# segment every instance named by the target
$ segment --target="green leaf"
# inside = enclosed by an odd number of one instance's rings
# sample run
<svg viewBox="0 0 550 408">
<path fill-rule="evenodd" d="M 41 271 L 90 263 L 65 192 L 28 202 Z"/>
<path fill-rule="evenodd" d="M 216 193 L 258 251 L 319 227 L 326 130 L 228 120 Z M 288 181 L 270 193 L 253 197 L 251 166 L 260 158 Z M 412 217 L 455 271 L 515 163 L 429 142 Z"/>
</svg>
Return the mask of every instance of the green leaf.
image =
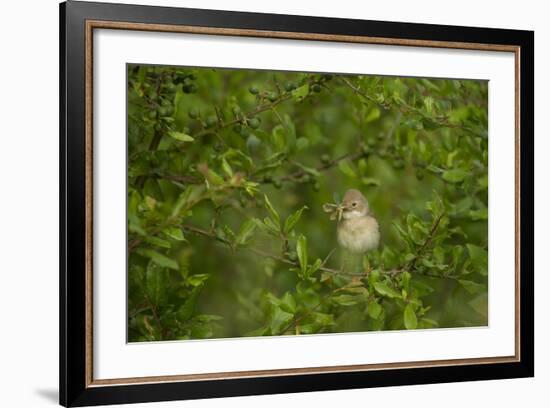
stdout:
<svg viewBox="0 0 550 408">
<path fill-rule="evenodd" d="M 280 218 L 277 212 L 274 208 L 266 194 L 265 196 L 264 194 L 265 206 L 270 214 L 271 218 L 277 227 L 277 229 L 280 229 Z"/>
<path fill-rule="evenodd" d="M 478 184 L 480 188 L 487 189 L 488 187 L 488 176 L 486 173 L 485 175 L 479 178 L 478 180 Z"/>
<path fill-rule="evenodd" d="M 268 233 L 276 235 L 278 234 L 278 231 L 276 227 L 270 219 L 266 217 L 263 221 L 259 219 L 255 218 L 252 219 L 256 226 L 262 230 Z"/>
<path fill-rule="evenodd" d="M 307 243 L 307 239 L 304 235 L 300 235 L 297 240 L 296 246 L 296 250 L 298 257 L 301 270 L 303 276 L 306 276 L 308 266 Z"/>
<path fill-rule="evenodd" d="M 472 265 L 479 274 L 486 276 L 488 272 L 488 255 L 486 250 L 478 246 L 471 244 L 467 244 L 467 246 Z"/>
<path fill-rule="evenodd" d="M 223 318 L 222 316 L 214 315 L 210 315 L 202 314 L 204 315 L 199 315 L 195 317 L 195 319 L 196 321 L 205 323 L 207 322 L 223 320 Z"/>
<path fill-rule="evenodd" d="M 461 246 L 455 246 L 452 250 L 451 257 L 452 255 L 452 262 L 451 262 L 453 269 L 457 267 L 458 266 L 464 252 L 464 248 Z"/>
<path fill-rule="evenodd" d="M 214 185 L 223 185 L 225 181 L 224 181 L 223 177 L 222 177 L 213 170 L 209 168 L 206 164 L 201 164 L 197 166 L 197 170 L 203 175 L 208 182 Z"/>
<path fill-rule="evenodd" d="M 315 262 L 308 268 L 306 275 L 308 277 L 312 276 L 322 265 L 322 263 L 323 263 L 321 259 L 317 258 Z"/>
<path fill-rule="evenodd" d="M 252 219 L 248 219 L 248 220 L 244 222 L 241 226 L 239 231 L 235 239 L 235 243 L 238 245 L 245 245 L 250 239 L 256 227 L 256 222 Z"/>
<path fill-rule="evenodd" d="M 408 329 L 409 330 L 416 329 L 418 324 L 417 317 L 411 304 L 407 304 L 407 305 L 404 310 L 403 317 L 404 324 L 407 330 Z"/>
<path fill-rule="evenodd" d="M 148 243 L 152 245 L 154 245 L 161 248 L 171 248 L 171 243 L 163 239 L 159 238 L 155 236 L 145 236 L 143 240 Z"/>
<path fill-rule="evenodd" d="M 267 168 L 276 168 L 281 164 L 284 156 L 288 152 L 294 152 L 296 147 L 296 135 L 295 126 L 289 115 L 285 114 L 281 124 L 274 126 L 272 130 L 272 143 L 279 152 L 278 152 L 267 160 L 268 161 Z M 277 157 L 277 153 L 281 155 Z"/>
<path fill-rule="evenodd" d="M 226 159 L 224 157 L 222 160 L 222 167 L 224 171 L 229 177 L 233 177 L 233 171 L 230 165 Z"/>
<path fill-rule="evenodd" d="M 416 257 L 416 255 L 411 253 L 407 253 L 404 257 L 405 258 L 403 258 L 405 262 L 409 262 L 413 261 Z"/>
<path fill-rule="evenodd" d="M 166 274 L 166 270 L 163 269 L 157 264 L 152 261 L 150 261 L 147 266 L 145 273 L 145 286 L 147 295 L 150 301 L 155 305 L 159 305 L 164 302 L 166 293 L 165 288 Z"/>
<path fill-rule="evenodd" d="M 377 301 L 373 300 L 368 303 L 367 310 L 367 312 L 370 317 L 374 319 L 378 319 L 378 318 L 382 312 L 383 308 L 382 307 Z"/>
<path fill-rule="evenodd" d="M 167 133 L 173 138 L 179 141 L 184 142 L 193 142 L 194 140 L 194 138 L 184 133 L 175 131 L 171 131 Z"/>
<path fill-rule="evenodd" d="M 293 98 L 295 102 L 301 102 L 309 93 L 309 86 L 310 85 L 306 84 L 297 88 L 291 92 Z"/>
<path fill-rule="evenodd" d="M 248 169 L 250 169 L 254 164 L 252 158 L 247 155 L 240 150 L 232 148 L 227 149 L 223 154 L 222 157 L 227 159 L 232 158 L 234 162 L 238 162 L 241 165 Z"/>
<path fill-rule="evenodd" d="M 267 335 L 270 335 L 270 328 L 268 327 L 260 327 L 260 328 L 253 330 L 244 334 L 245 337 L 255 337 Z"/>
<path fill-rule="evenodd" d="M 447 264 L 441 264 L 435 263 L 431 260 L 426 258 L 422 258 L 420 263 L 428 268 L 436 268 L 440 270 L 445 270 L 449 267 L 448 266 Z"/>
<path fill-rule="evenodd" d="M 410 285 L 411 275 L 408 271 L 404 271 L 401 276 L 402 280 L 402 284 L 403 288 L 407 291 L 410 291 Z"/>
<path fill-rule="evenodd" d="M 180 270 L 179 269 L 178 263 L 172 259 L 153 250 L 144 248 L 140 248 L 135 251 L 139 254 L 145 257 L 149 258 L 158 265 L 164 267 L 176 270 Z"/>
<path fill-rule="evenodd" d="M 460 183 L 465 180 L 469 173 L 466 171 L 462 169 L 456 168 L 458 169 L 453 169 L 444 171 L 442 175 L 442 178 L 446 181 L 450 183 L 456 183 L 454 184 Z"/>
<path fill-rule="evenodd" d="M 432 164 L 431 164 L 426 167 L 427 170 L 437 174 L 439 173 L 443 173 L 444 171 L 443 169 Z"/>
<path fill-rule="evenodd" d="M 282 151 L 287 149 L 286 130 L 281 124 L 275 126 L 272 130 L 272 137 L 273 143 L 277 149 Z M 268 165 L 267 164 L 266 169 L 275 168 L 279 166 L 279 163 L 272 163 Z"/>
<path fill-rule="evenodd" d="M 201 325 L 203 324 L 196 325 L 196 324 L 191 326 L 191 337 L 195 339 L 203 339 L 212 337 L 213 333 L 212 327 L 209 325 Z"/>
<path fill-rule="evenodd" d="M 285 220 L 284 229 L 284 234 L 288 234 L 292 231 L 299 220 L 304 210 L 308 209 L 307 205 L 303 207 L 291 215 Z"/>
<path fill-rule="evenodd" d="M 279 228 L 281 228 L 277 225 L 275 223 L 271 218 L 266 217 L 263 222 L 265 229 L 273 235 L 275 236 L 279 236 Z"/>
<path fill-rule="evenodd" d="M 190 294 L 187 298 L 182 306 L 178 309 L 176 314 L 178 319 L 181 322 L 185 322 L 191 318 L 193 314 L 202 286 L 197 286 L 192 290 Z"/>
<path fill-rule="evenodd" d="M 387 246 L 386 245 L 382 251 L 381 258 L 382 263 L 387 266 L 394 265 L 399 261 L 398 257 L 395 251 L 394 251 Z"/>
<path fill-rule="evenodd" d="M 236 236 L 235 234 L 230 227 L 226 224 L 222 227 L 221 231 L 218 231 L 218 236 L 219 236 L 225 239 L 234 243 Z"/>
<path fill-rule="evenodd" d="M 187 283 L 188 283 L 193 286 L 197 286 L 201 285 L 208 279 L 210 275 L 208 274 L 193 274 L 195 275 L 190 275 L 187 279 Z"/>
<path fill-rule="evenodd" d="M 378 107 L 373 107 L 366 116 L 364 120 L 365 123 L 368 123 L 377 120 L 381 115 L 380 109 L 376 108 Z"/>
<path fill-rule="evenodd" d="M 394 221 L 393 223 L 392 221 L 392 225 L 395 229 L 398 234 L 400 239 L 404 241 L 405 243 L 409 243 L 411 240 L 409 236 L 409 235 L 399 223 Z"/>
<path fill-rule="evenodd" d="M 343 160 L 338 163 L 338 167 L 342 173 L 351 178 L 355 178 L 358 176 L 357 175 L 349 160 Z"/>
<path fill-rule="evenodd" d="M 183 233 L 181 229 L 176 227 L 168 227 L 163 230 L 163 233 L 171 238 L 176 240 L 179 241 L 185 241 L 185 238 Z"/>
<path fill-rule="evenodd" d="M 255 193 L 259 191 L 257 187 L 258 187 L 259 183 L 247 181 L 244 181 L 243 186 L 245 190 L 250 196 L 254 197 L 255 195 Z"/>
<path fill-rule="evenodd" d="M 368 275 L 368 281 L 370 285 L 374 286 L 375 283 L 379 281 L 380 277 L 380 271 L 377 269 L 373 269 Z"/>
<path fill-rule="evenodd" d="M 467 280 L 462 280 L 462 278 L 459 282 L 469 294 L 476 294 L 485 293 L 486 289 L 485 285 L 479 284 L 479 283 Z"/>
<path fill-rule="evenodd" d="M 314 322 L 323 326 L 328 326 L 333 325 L 335 324 L 333 315 L 325 313 L 316 312 L 311 315 L 311 316 Z"/>
<path fill-rule="evenodd" d="M 343 295 L 334 296 L 330 299 L 336 303 L 343 306 L 350 306 L 358 304 L 360 300 L 362 300 L 361 296 L 354 295 L 342 294 Z"/>
<path fill-rule="evenodd" d="M 378 179 L 367 177 L 362 177 L 361 180 L 362 183 L 367 186 L 378 186 L 380 185 L 380 181 Z"/>
<path fill-rule="evenodd" d="M 135 233 L 141 236 L 146 236 L 147 234 L 145 230 L 141 227 L 139 220 L 137 217 L 133 217 L 129 215 L 128 218 L 129 223 L 128 224 L 128 230 L 133 233 Z"/>
<path fill-rule="evenodd" d="M 488 218 L 488 209 L 486 208 L 481 208 L 483 209 L 473 210 L 469 211 L 469 215 L 471 219 L 475 221 L 482 220 L 487 220 Z"/>
<path fill-rule="evenodd" d="M 278 307 L 273 307 L 270 318 L 270 325 L 272 333 L 277 334 L 284 334 L 279 332 L 284 329 L 290 322 L 293 319 L 294 315 L 285 311 Z"/>
<path fill-rule="evenodd" d="M 469 210 L 470 208 L 473 204 L 473 199 L 470 197 L 466 197 L 462 199 L 456 202 L 457 203 L 452 206 L 452 209 L 455 215 L 461 215 Z"/>
<path fill-rule="evenodd" d="M 433 218 L 435 218 L 443 214 L 445 210 L 445 207 L 441 199 L 438 195 L 434 200 L 426 202 L 425 207 L 431 214 Z"/>
<path fill-rule="evenodd" d="M 436 85 L 433 81 L 426 79 L 423 78 L 419 80 L 422 83 L 428 88 L 433 91 L 439 92 L 441 91 L 439 86 Z"/>
<path fill-rule="evenodd" d="M 447 157 L 447 167 L 452 167 L 453 165 L 454 158 L 456 157 L 459 152 L 459 150 L 455 150 L 451 152 L 450 152 Z"/>
<path fill-rule="evenodd" d="M 392 298 L 401 298 L 401 295 L 394 289 L 382 282 L 374 282 L 374 284 L 373 285 L 375 289 L 380 295 Z"/>
<path fill-rule="evenodd" d="M 196 186 L 198 185 L 189 185 L 185 190 L 185 191 L 180 194 L 175 204 L 170 217 L 177 217 L 186 207 L 188 205 L 198 198 L 202 194 L 204 190 L 204 185 Z"/>
<path fill-rule="evenodd" d="M 297 309 L 296 301 L 290 292 L 286 292 L 284 296 L 281 299 L 280 305 L 281 309 L 288 313 L 295 314 Z"/>
<path fill-rule="evenodd" d="M 319 177 L 321 174 L 319 171 L 314 168 L 306 166 L 298 162 L 294 162 L 295 165 L 306 173 L 315 177 Z"/>
<path fill-rule="evenodd" d="M 427 318 L 423 317 L 422 319 L 421 317 L 417 327 L 426 329 L 427 328 L 434 328 L 439 326 L 439 323 L 438 325 L 437 321 Z"/>
</svg>

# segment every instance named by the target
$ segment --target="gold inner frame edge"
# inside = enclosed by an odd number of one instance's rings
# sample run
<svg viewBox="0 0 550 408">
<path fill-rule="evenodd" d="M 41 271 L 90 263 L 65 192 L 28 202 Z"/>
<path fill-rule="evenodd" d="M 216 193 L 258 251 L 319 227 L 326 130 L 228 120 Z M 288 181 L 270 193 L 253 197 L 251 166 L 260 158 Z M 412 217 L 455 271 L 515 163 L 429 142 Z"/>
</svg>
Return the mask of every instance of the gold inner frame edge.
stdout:
<svg viewBox="0 0 550 408">
<path fill-rule="evenodd" d="M 511 363 L 521 361 L 520 348 L 520 193 L 520 46 L 510 45 L 392 38 L 258 30 L 141 23 L 95 20 L 87 20 L 85 27 L 85 127 L 85 202 L 85 291 L 86 295 L 85 304 L 86 311 L 85 326 L 86 330 L 85 361 L 85 388 L 104 386 L 214 380 L 276 376 L 288 376 L 304 374 L 312 374 L 434 367 L 479 364 Z M 160 32 L 247 37 L 303 40 L 419 47 L 457 49 L 502 52 L 514 52 L 515 61 L 515 298 L 515 354 L 511 356 L 471 358 L 389 363 L 383 363 L 262 370 L 226 372 L 105 379 L 93 379 L 93 372 L 93 33 L 93 29 L 115 29 L 137 31 Z"/>
</svg>

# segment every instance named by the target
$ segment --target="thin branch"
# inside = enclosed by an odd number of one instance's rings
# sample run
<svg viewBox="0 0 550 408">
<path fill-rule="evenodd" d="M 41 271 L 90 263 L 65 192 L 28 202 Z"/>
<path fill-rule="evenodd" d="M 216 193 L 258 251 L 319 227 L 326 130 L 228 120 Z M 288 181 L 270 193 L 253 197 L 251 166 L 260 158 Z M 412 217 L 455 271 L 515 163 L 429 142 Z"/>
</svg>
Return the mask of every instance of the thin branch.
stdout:
<svg viewBox="0 0 550 408">
<path fill-rule="evenodd" d="M 252 247 L 243 247 L 243 248 L 260 256 L 269 258 L 294 267 L 299 267 L 298 262 L 295 262 L 276 254 L 260 249 Z M 195 233 L 201 235 L 212 238 L 228 246 L 232 246 L 232 243 L 228 240 L 218 236 L 212 232 L 187 224 L 178 226 L 181 228 Z M 326 267 L 322 265 L 319 270 L 332 274 L 351 276 L 366 276 L 362 273 L 351 273 Z"/>
<path fill-rule="evenodd" d="M 477 133 L 469 127 L 456 123 L 449 122 L 446 117 L 432 117 L 422 112 L 418 109 L 405 103 L 401 106 L 395 103 L 394 106 L 401 112 L 405 114 L 411 112 L 441 127 L 456 128 L 463 130 L 477 136 Z M 388 110 L 392 105 L 380 101 L 368 94 L 364 92 L 358 87 L 354 86 L 349 80 L 344 77 L 338 78 L 351 89 L 355 93 L 363 98 L 380 106 Z"/>
<path fill-rule="evenodd" d="M 366 155 L 361 151 L 359 152 L 353 152 L 345 154 L 337 158 L 314 168 L 317 172 L 324 172 L 336 166 L 341 162 L 345 160 L 354 161 Z M 180 182 L 188 184 L 200 184 L 204 183 L 204 180 L 193 176 L 168 174 L 164 175 L 155 173 L 149 176 L 155 176 L 163 179 Z M 298 180 L 308 172 L 304 170 L 300 170 L 293 173 L 283 176 L 278 180 L 283 181 L 294 181 Z M 250 181 L 261 182 L 261 179 L 256 177 L 252 174 L 248 175 Z"/>
<path fill-rule="evenodd" d="M 150 306 L 148 306 L 146 301 L 142 302 L 134 309 L 130 311 L 128 311 L 128 318 L 130 319 L 136 316 L 140 313 L 142 312 L 150 309 Z"/>
<path fill-rule="evenodd" d="M 358 87 L 354 86 L 351 82 L 344 77 L 340 77 L 339 79 L 343 82 L 354 92 L 358 95 L 371 102 L 375 103 L 384 107 L 384 109 L 388 107 L 380 103 L 373 97 L 361 91 Z"/>
<path fill-rule="evenodd" d="M 414 269 L 416 263 L 422 254 L 432 241 L 439 226 L 440 222 L 443 217 L 444 213 L 441 213 L 436 219 L 432 225 L 428 235 L 425 240 L 421 247 L 417 251 L 415 257 L 411 260 L 408 266 L 409 269 Z"/>
<path fill-rule="evenodd" d="M 391 276 L 392 278 L 405 271 L 414 269 L 416 262 L 432 241 L 439 226 L 441 220 L 444 214 L 442 213 L 435 220 L 426 239 L 417 252 L 415 258 L 405 267 L 388 271 L 381 272 Z M 317 305 L 310 309 L 305 311 L 301 316 L 291 321 L 281 332 L 283 334 L 291 328 L 296 327 L 299 322 L 319 308 L 327 299 L 340 290 L 346 289 L 343 287 L 332 291 L 327 295 L 323 297 Z M 421 275 L 435 278 L 456 280 L 457 278 L 453 276 L 442 276 L 426 272 L 420 272 Z M 364 274 L 360 274 L 358 275 L 365 276 Z M 333 253 L 331 252 L 329 256 Z"/>
<path fill-rule="evenodd" d="M 319 172 L 323 172 L 328 170 L 334 167 L 343 161 L 347 160 L 354 161 L 366 155 L 361 151 L 359 152 L 353 152 L 345 154 L 341 156 L 326 163 L 319 165 L 314 169 Z M 279 179 L 282 181 L 286 181 L 299 179 L 299 178 L 308 173 L 304 170 L 300 170 L 293 173 L 284 176 Z"/>
<path fill-rule="evenodd" d="M 240 117 L 238 117 L 228 122 L 222 123 L 216 127 L 210 129 L 206 129 L 191 136 L 196 138 L 221 130 L 230 126 L 235 125 L 244 121 L 248 118 L 254 117 L 254 116 L 265 111 L 274 109 L 279 104 L 292 98 L 292 90 L 287 92 L 281 93 L 277 99 L 273 101 L 259 106 Z M 316 81 L 309 81 L 310 86 L 312 82 Z M 306 96 L 307 98 L 311 93 Z M 277 83 L 276 85 L 277 89 L 278 87 Z"/>
<path fill-rule="evenodd" d="M 153 316 L 154 319 L 157 325 L 159 332 L 160 337 L 159 341 L 163 339 L 164 329 L 162 325 L 156 309 L 156 305 L 152 303 L 148 296 L 145 293 L 145 299 L 148 304 L 150 309 L 151 309 Z"/>
<path fill-rule="evenodd" d="M 272 102 L 258 106 L 241 117 L 238 117 L 228 122 L 222 123 L 219 110 L 216 107 L 216 114 L 220 124 L 212 129 L 205 129 L 193 135 L 194 138 L 198 138 L 210 134 L 214 134 L 218 131 L 239 123 L 262 112 L 272 109 L 279 104 L 292 98 L 292 94 L 289 92 L 282 95 L 276 100 Z M 155 130 L 153 137 L 147 151 L 153 151 L 157 149 L 159 145 L 163 135 L 162 131 Z M 136 180 L 136 185 L 140 188 L 142 188 L 145 182 L 146 176 L 141 176 Z M 160 75 L 157 79 L 156 90 L 158 95 L 161 81 Z"/>
<path fill-rule="evenodd" d="M 279 99 L 272 102 L 266 104 L 260 105 L 256 108 L 240 117 L 234 119 L 228 122 L 223 123 L 213 128 L 209 129 L 205 129 L 193 135 L 194 139 L 210 134 L 215 133 L 221 130 L 236 124 L 240 123 L 244 120 L 248 118 L 253 117 L 258 114 L 271 109 L 281 103 L 291 98 L 291 94 L 290 93 L 282 95 Z"/>
<path fill-rule="evenodd" d="M 318 304 L 302 313 L 299 317 L 294 319 L 283 329 L 279 332 L 282 334 L 289 330 L 293 327 L 296 327 L 303 319 L 307 317 L 318 309 L 324 302 L 328 297 L 332 296 L 332 291 L 330 294 L 325 296 L 320 300 Z"/>
<path fill-rule="evenodd" d="M 157 149 L 164 133 L 160 130 L 156 129 L 155 125 L 153 136 L 149 145 L 148 151 L 153 151 Z M 156 78 L 155 93 L 157 96 L 157 100 L 154 101 L 152 100 L 149 101 L 150 105 L 150 108 L 156 108 L 154 105 L 158 104 L 158 100 L 160 97 L 160 88 L 165 75 L 166 74 L 162 73 Z M 137 188 L 143 188 L 146 178 L 144 176 L 140 176 L 136 181 Z"/>
<path fill-rule="evenodd" d="M 307 317 L 318 309 L 322 304 L 336 293 L 347 288 L 346 286 L 338 288 L 332 290 L 327 294 L 321 297 L 320 301 L 313 307 L 307 310 L 303 313 L 297 318 L 293 319 L 281 332 L 282 335 L 291 328 L 297 326 L 303 319 Z M 332 250 L 329 255 L 332 254 Z"/>
<path fill-rule="evenodd" d="M 393 277 L 403 272 L 413 270 L 421 256 L 426 249 L 431 243 L 440 224 L 440 222 L 444 215 L 442 212 L 434 221 L 430 230 L 425 240 L 421 246 L 416 252 L 414 257 L 407 265 L 385 272 L 387 274 Z M 441 278 L 447 278 L 451 279 L 454 277 L 446 276 L 441 276 L 433 274 L 423 272 L 422 275 Z"/>
<path fill-rule="evenodd" d="M 172 181 L 181 182 L 187 184 L 196 184 L 196 185 L 205 183 L 204 182 L 204 178 L 200 178 L 191 176 L 183 175 L 178 175 L 168 174 L 164 175 L 153 173 L 149 175 L 152 176 L 156 176 L 160 178 Z"/>
</svg>

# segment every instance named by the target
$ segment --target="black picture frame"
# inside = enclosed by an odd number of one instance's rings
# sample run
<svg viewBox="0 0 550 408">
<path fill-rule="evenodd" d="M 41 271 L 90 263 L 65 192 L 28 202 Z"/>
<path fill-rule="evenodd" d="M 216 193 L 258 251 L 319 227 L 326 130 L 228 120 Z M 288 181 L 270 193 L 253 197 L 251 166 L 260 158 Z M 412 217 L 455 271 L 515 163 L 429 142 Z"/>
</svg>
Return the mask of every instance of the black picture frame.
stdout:
<svg viewBox="0 0 550 408">
<path fill-rule="evenodd" d="M 128 403 L 313 391 L 527 377 L 534 376 L 534 79 L 534 32 L 528 31 L 343 19 L 175 8 L 68 1 L 60 5 L 60 313 L 60 403 L 65 406 L 78 406 Z M 94 386 L 87 381 L 87 336 L 86 311 L 90 301 L 86 283 L 86 208 L 88 199 L 86 189 L 86 90 L 86 22 L 91 20 L 267 31 L 414 40 L 514 46 L 519 48 L 519 130 L 522 142 L 516 160 L 520 176 L 517 194 L 521 202 L 519 221 L 519 244 L 522 248 L 518 263 L 519 269 L 519 352 L 521 357 L 518 361 L 487 364 L 466 364 L 372 370 L 205 380 Z"/>
</svg>

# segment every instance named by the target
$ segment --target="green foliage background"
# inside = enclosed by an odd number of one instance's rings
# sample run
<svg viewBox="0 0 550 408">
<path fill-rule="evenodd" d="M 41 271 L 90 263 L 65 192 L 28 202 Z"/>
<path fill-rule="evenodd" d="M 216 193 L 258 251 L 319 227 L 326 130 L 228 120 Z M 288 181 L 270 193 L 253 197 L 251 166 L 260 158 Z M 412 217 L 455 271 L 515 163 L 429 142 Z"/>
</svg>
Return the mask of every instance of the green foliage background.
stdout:
<svg viewBox="0 0 550 408">
<path fill-rule="evenodd" d="M 487 325 L 487 156 L 487 83 L 483 81 L 433 79 L 128 65 L 128 341 L 139 341 L 470 326 Z M 367 254 L 359 271 L 341 270 L 342 255 L 337 248 L 335 224 L 322 209 L 323 204 L 337 200 L 349 187 L 363 191 L 382 230 L 380 250 Z"/>
</svg>

